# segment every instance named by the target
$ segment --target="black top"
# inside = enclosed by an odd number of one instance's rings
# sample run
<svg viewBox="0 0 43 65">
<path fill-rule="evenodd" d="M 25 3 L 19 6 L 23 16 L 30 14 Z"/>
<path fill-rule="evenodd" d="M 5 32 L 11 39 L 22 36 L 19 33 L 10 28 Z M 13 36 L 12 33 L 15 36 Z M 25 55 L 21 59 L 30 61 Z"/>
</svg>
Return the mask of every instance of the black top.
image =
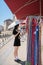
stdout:
<svg viewBox="0 0 43 65">
<path fill-rule="evenodd" d="M 13 34 L 16 35 L 18 32 L 15 30 L 13 30 Z M 20 33 L 14 38 L 20 39 L 20 35 L 19 37 Z"/>
</svg>

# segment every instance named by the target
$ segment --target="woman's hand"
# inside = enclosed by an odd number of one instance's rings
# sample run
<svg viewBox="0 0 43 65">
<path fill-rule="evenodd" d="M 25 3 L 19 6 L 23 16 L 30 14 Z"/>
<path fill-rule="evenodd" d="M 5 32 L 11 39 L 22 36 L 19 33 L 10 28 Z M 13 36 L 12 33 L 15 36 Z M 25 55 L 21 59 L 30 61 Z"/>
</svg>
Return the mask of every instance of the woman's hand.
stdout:
<svg viewBox="0 0 43 65">
<path fill-rule="evenodd" d="M 17 32 L 20 33 L 20 30 Z"/>
<path fill-rule="evenodd" d="M 15 36 L 16 37 L 20 34 L 20 30 Z"/>
</svg>

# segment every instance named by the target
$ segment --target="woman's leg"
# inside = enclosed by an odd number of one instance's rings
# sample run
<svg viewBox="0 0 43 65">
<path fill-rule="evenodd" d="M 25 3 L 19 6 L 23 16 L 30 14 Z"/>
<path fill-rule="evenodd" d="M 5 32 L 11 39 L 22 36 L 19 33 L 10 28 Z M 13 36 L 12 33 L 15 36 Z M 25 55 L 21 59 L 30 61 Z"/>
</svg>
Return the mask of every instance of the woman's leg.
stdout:
<svg viewBox="0 0 43 65">
<path fill-rule="evenodd" d="M 18 56 L 18 52 L 19 46 L 15 46 L 14 49 L 14 57 L 17 58 Z"/>
</svg>

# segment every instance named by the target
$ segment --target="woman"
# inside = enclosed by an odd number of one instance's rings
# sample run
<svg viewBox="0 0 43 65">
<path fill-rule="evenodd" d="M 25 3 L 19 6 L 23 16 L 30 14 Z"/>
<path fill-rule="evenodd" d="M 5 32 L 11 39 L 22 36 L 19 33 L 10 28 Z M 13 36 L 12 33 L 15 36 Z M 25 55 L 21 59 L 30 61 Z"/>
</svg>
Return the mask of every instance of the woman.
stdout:
<svg viewBox="0 0 43 65">
<path fill-rule="evenodd" d="M 15 38 L 14 43 L 14 53 L 15 61 L 19 62 L 17 61 L 19 61 L 18 55 L 18 51 L 20 44 L 20 31 L 18 31 L 19 29 L 19 24 L 17 24 L 14 28 L 13 33 Z"/>
</svg>

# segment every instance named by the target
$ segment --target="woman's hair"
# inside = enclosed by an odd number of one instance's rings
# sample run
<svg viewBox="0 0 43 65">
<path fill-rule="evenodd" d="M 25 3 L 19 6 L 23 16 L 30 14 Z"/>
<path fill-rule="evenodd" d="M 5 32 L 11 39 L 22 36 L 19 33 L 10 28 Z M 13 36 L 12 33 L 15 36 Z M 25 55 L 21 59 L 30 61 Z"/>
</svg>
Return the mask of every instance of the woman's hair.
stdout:
<svg viewBox="0 0 43 65">
<path fill-rule="evenodd" d="M 14 30 L 17 30 L 19 25 L 18 23 L 14 28 Z"/>
</svg>

